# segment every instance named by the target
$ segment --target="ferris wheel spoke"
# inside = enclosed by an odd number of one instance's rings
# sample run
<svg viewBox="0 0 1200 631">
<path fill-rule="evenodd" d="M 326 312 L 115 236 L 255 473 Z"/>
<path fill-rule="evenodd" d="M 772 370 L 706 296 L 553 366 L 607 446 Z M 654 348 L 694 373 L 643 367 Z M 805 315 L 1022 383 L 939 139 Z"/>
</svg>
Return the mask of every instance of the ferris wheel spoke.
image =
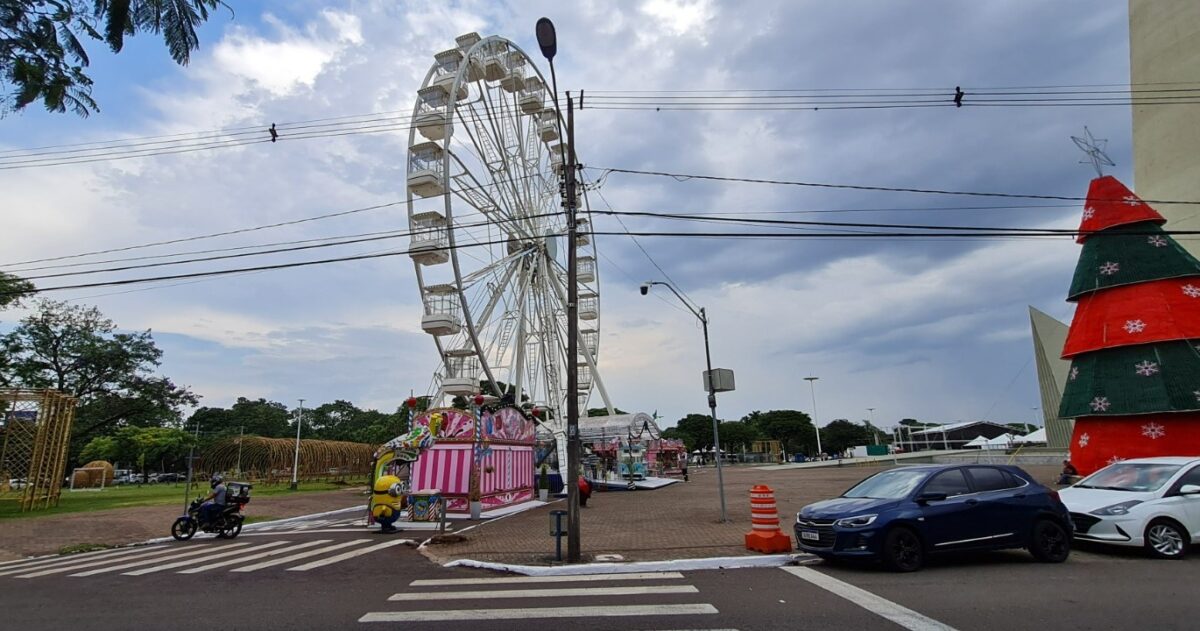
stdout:
<svg viewBox="0 0 1200 631">
<path fill-rule="evenodd" d="M 506 138 L 505 130 L 515 133 L 515 129 L 512 125 L 512 118 L 504 109 L 503 104 L 504 96 L 500 97 L 501 104 L 493 104 L 492 99 L 492 91 L 486 88 L 482 91 L 480 101 L 487 116 L 479 117 L 480 121 L 476 126 L 479 133 L 480 141 L 486 146 L 494 148 L 494 160 L 488 160 L 487 167 L 495 174 L 504 175 L 501 179 L 507 185 L 504 197 L 511 202 L 511 215 L 525 219 L 530 213 L 521 211 L 528 205 L 523 200 L 520 190 L 524 183 L 518 180 L 513 171 L 514 165 L 510 139 Z M 530 233 L 534 232 L 532 224 L 527 221 L 525 225 L 526 231 Z M 515 116 L 515 109 L 511 114 Z"/>
<path fill-rule="evenodd" d="M 450 152 L 451 156 L 463 171 L 451 177 L 458 183 L 468 185 L 459 187 L 454 191 L 458 197 L 470 205 L 481 215 L 504 225 L 511 226 L 510 231 L 520 230 L 521 226 L 516 217 L 504 210 L 504 206 L 490 194 L 491 189 L 481 183 L 463 161 L 454 152 Z M 470 182 L 464 182 L 465 177 Z"/>
</svg>

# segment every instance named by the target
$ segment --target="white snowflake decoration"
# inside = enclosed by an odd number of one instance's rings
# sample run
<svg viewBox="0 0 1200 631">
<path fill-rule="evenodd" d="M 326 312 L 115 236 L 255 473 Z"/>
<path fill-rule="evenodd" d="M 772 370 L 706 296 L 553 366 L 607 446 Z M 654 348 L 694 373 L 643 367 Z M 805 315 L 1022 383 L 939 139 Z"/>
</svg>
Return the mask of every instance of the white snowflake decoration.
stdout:
<svg viewBox="0 0 1200 631">
<path fill-rule="evenodd" d="M 1106 461 L 1108 465 L 1110 465 L 1118 463 L 1124 461 L 1125 459 L 1121 457 L 1115 455 Z"/>
<path fill-rule="evenodd" d="M 1159 372 L 1159 369 L 1156 363 L 1147 360 L 1135 365 L 1136 371 L 1138 375 L 1149 377 Z"/>
<path fill-rule="evenodd" d="M 1105 275 L 1112 275 L 1118 272 L 1120 268 L 1119 264 L 1116 262 L 1105 262 L 1099 269 L 1100 274 Z"/>
<path fill-rule="evenodd" d="M 1089 220 L 1093 218 L 1096 212 L 1094 208 L 1090 206 L 1085 206 L 1083 213 L 1083 220 Z"/>
<path fill-rule="evenodd" d="M 1070 381 L 1074 381 L 1078 377 L 1079 371 L 1078 367 L 1072 366 L 1069 376 Z"/>
<path fill-rule="evenodd" d="M 1123 198 L 1125 204 L 1131 206 L 1136 206 L 1142 203 L 1136 196 L 1130 195 Z"/>
<path fill-rule="evenodd" d="M 1156 247 L 1164 247 L 1168 245 L 1167 241 L 1164 237 L 1157 235 L 1153 235 L 1148 238 L 1148 243 Z"/>
<path fill-rule="evenodd" d="M 1146 325 L 1143 320 L 1137 319 L 1139 320 L 1128 320 L 1123 327 L 1126 332 L 1131 334 L 1144 332 Z"/>
<path fill-rule="evenodd" d="M 1088 433 L 1082 433 L 1079 438 L 1078 443 L 1081 448 L 1086 448 L 1090 440 L 1090 437 Z"/>
<path fill-rule="evenodd" d="M 1141 427 L 1141 431 L 1142 435 L 1151 439 L 1156 440 L 1166 435 L 1164 426 L 1151 422 Z"/>
<path fill-rule="evenodd" d="M 1106 397 L 1096 397 L 1090 402 L 1090 406 L 1093 411 L 1099 412 L 1103 412 L 1108 410 L 1111 404 Z"/>
<path fill-rule="evenodd" d="M 1200 287 L 1195 286 L 1190 284 L 1186 284 L 1181 288 L 1183 293 L 1187 296 L 1191 298 L 1195 298 L 1200 297 Z"/>
<path fill-rule="evenodd" d="M 1193 395 L 1194 395 L 1198 403 L 1200 403 L 1200 390 L 1195 390 L 1197 391 L 1193 391 Z"/>
</svg>

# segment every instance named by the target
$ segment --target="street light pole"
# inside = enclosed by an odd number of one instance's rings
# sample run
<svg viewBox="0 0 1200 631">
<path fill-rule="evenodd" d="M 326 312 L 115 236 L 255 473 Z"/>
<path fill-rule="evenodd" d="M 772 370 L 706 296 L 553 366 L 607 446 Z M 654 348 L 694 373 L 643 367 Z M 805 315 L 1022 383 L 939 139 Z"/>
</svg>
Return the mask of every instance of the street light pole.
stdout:
<svg viewBox="0 0 1200 631">
<path fill-rule="evenodd" d="M 873 413 L 875 409 L 874 406 L 866 409 L 868 409 L 870 416 L 871 427 L 875 445 L 879 445 L 879 436 L 875 426 L 874 416 Z"/>
<path fill-rule="evenodd" d="M 563 205 L 566 212 L 567 234 L 567 302 L 566 306 L 568 358 L 566 369 L 567 393 L 566 411 L 567 423 L 567 470 L 564 479 L 567 489 L 567 529 L 568 539 L 567 562 L 578 563 L 581 559 L 579 496 L 578 480 L 581 476 L 580 463 L 578 372 L 578 291 L 576 243 L 577 233 L 576 210 L 577 203 L 576 176 L 577 161 L 574 138 L 573 99 L 567 94 L 566 153 L 563 169 Z M 552 21 L 544 17 L 537 21 L 535 31 L 539 46 L 551 69 L 552 93 L 561 137 L 562 135 L 562 113 L 559 107 L 556 75 L 553 59 L 557 51 L 556 30 Z"/>
<path fill-rule="evenodd" d="M 820 436 L 819 425 L 817 419 L 817 409 L 815 393 L 815 387 L 814 382 L 819 379 L 819 377 L 813 376 L 803 378 L 810 383 L 810 390 L 812 398 L 813 414 L 813 422 L 817 440 L 817 449 L 818 455 L 823 453 Z"/>
<path fill-rule="evenodd" d="M 719 425 L 716 406 L 716 393 L 713 375 L 706 310 L 702 307 L 697 309 L 676 290 L 670 283 L 659 281 L 646 281 L 641 287 L 641 295 L 646 295 L 652 285 L 661 285 L 666 287 L 701 321 L 704 336 L 707 376 L 708 403 L 712 421 L 720 503 L 721 523 L 728 522 L 723 480 L 722 460 L 719 433 Z"/>
<path fill-rule="evenodd" d="M 294 458 L 292 470 L 292 479 L 290 487 L 291 490 L 298 490 L 298 463 L 300 447 L 300 440 L 303 417 L 303 406 L 304 400 L 302 397 L 299 401 L 299 406 L 297 418 L 297 429 L 295 445 Z"/>
</svg>

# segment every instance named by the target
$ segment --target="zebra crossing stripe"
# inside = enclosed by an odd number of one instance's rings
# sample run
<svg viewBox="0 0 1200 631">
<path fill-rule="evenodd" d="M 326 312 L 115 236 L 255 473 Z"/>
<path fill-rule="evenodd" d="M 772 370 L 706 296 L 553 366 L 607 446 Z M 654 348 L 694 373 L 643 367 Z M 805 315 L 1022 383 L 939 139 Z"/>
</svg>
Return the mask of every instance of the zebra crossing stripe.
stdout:
<svg viewBox="0 0 1200 631">
<path fill-rule="evenodd" d="M 17 578 L 28 578 L 75 570 L 103 565 L 112 562 L 112 557 L 106 557 L 98 560 L 94 558 L 80 562 L 64 562 L 42 567 L 30 568 L 12 574 L 17 574 Z M 119 562 L 135 558 L 147 558 L 167 554 L 179 550 L 179 547 L 160 547 L 140 550 L 127 555 L 123 555 Z"/>
<path fill-rule="evenodd" d="M 396 611 L 367 613 L 358 620 L 363 623 L 378 622 L 438 622 L 445 621 L 543 619 L 550 618 L 582 618 L 719 614 L 718 610 L 710 604 L 697 604 L 617 605 L 570 607 L 494 609 L 475 609 L 432 611 Z"/>
<path fill-rule="evenodd" d="M 124 575 L 137 576 L 173 569 L 180 567 L 193 566 L 197 561 L 197 559 L 188 558 L 183 560 L 157 565 L 128 572 L 123 572 Z M 281 541 L 268 543 L 246 550 L 242 550 L 239 552 L 247 552 L 251 550 L 262 550 L 275 547 L 283 544 L 286 542 Z M 245 557 L 239 557 L 233 561 L 235 562 Z M 247 542 L 239 545 L 249 545 Z"/>
<path fill-rule="evenodd" d="M 34 569 L 40 569 L 60 565 L 81 562 L 81 560 L 93 560 L 102 557 L 106 559 L 124 557 L 136 554 L 143 554 L 151 550 L 160 550 L 164 548 L 152 548 L 142 547 L 140 548 L 125 548 L 114 550 L 99 551 L 95 553 L 89 553 L 65 555 L 56 555 L 52 557 L 44 557 L 38 560 L 28 561 L 20 565 L 0 568 L 0 576 L 22 573 Z"/>
<path fill-rule="evenodd" d="M 411 540 L 403 539 L 398 539 L 351 551 L 328 558 L 315 561 L 288 569 L 288 571 L 307 571 L 315 568 L 333 564 L 352 558 L 393 546 L 411 542 Z"/>
<path fill-rule="evenodd" d="M 437 579 L 421 579 L 410 582 L 409 587 L 466 585 L 537 583 L 640 580 L 681 579 L 685 577 L 680 572 L 641 572 L 639 573 L 563 575 L 555 576 L 505 576 L 489 578 Z"/>
<path fill-rule="evenodd" d="M 221 567 L 232 565 L 239 564 L 245 561 L 250 561 L 287 552 L 329 543 L 332 540 L 315 540 L 255 554 L 248 556 L 224 560 L 213 563 L 187 569 L 177 572 L 184 574 L 193 574 Z"/>
<path fill-rule="evenodd" d="M 698 593 L 698 589 L 691 585 L 663 585 L 657 586 L 582 587 L 578 588 L 496 590 L 463 591 L 455 592 L 424 592 L 398 593 L 390 597 L 388 601 L 415 601 L 438 600 L 477 599 L 533 598 L 640 595 L 679 594 Z"/>
<path fill-rule="evenodd" d="M 300 553 L 277 559 L 273 559 L 247 566 L 235 568 L 230 571 L 235 572 L 250 572 L 265 568 L 287 563 L 357 545 L 370 540 L 352 540 L 313 550 L 308 550 Z"/>
<path fill-rule="evenodd" d="M 175 554 L 163 555 L 157 555 L 153 558 L 143 558 L 113 566 L 103 567 L 68 575 L 72 577 L 84 577 L 111 572 L 128 568 L 156 564 L 163 561 L 203 555 L 217 555 L 234 548 L 240 548 L 251 544 L 247 542 L 217 546 L 204 546 Z M 76 567 L 58 571 L 70 571 Z M 177 547 L 172 549 L 178 552 L 179 548 Z M 28 576 L 21 576 L 18 578 L 25 578 Z"/>
</svg>

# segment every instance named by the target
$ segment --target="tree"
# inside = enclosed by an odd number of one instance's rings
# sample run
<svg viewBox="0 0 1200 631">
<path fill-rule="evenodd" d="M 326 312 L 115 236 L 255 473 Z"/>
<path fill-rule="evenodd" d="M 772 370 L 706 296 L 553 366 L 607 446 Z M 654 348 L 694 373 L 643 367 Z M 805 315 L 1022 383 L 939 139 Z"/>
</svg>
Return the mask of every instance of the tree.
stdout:
<svg viewBox="0 0 1200 631">
<path fill-rule="evenodd" d="M 1060 417 L 1075 419 L 1071 444 L 1072 462 L 1084 476 L 1114 461 L 1136 458 L 1200 453 L 1200 398 L 1195 387 L 1200 381 L 1200 355 L 1194 345 L 1200 334 L 1200 262 L 1160 227 L 1166 220 L 1112 176 L 1091 180 L 1078 237 L 1083 246 L 1066 300 L 1078 304 L 1061 354 L 1072 361 L 1058 413 Z"/>
<path fill-rule="evenodd" d="M 255 400 L 240 396 L 231 408 L 199 407 L 189 418 L 186 425 L 194 429 L 199 422 L 199 429 L 205 436 L 214 437 L 233 435 L 241 433 L 266 437 L 284 437 L 296 434 L 292 415 L 285 404 L 260 398 Z M 308 410 L 306 410 L 306 427 L 307 423 Z"/>
<path fill-rule="evenodd" d="M 192 51 L 200 46 L 195 28 L 207 20 L 213 10 L 226 4 L 220 0 L 0 0 L 0 90 L 0 113 L 20 110 L 39 99 L 49 112 L 64 112 L 69 109 L 83 118 L 99 108 L 91 95 L 92 79 L 83 71 L 91 62 L 81 39 L 88 38 L 105 42 L 113 53 L 120 53 L 127 37 L 143 32 L 161 34 L 172 59 L 180 65 L 187 65 Z"/>
<path fill-rule="evenodd" d="M 690 437 L 690 441 L 684 440 L 689 449 L 708 449 L 713 446 L 712 417 L 708 415 L 692 413 L 677 421 L 675 428 L 685 436 Z"/>
<path fill-rule="evenodd" d="M 16 306 L 20 304 L 22 298 L 33 293 L 35 288 L 32 284 L 14 275 L 4 273 L 0 271 L 0 310 L 12 306 Z"/>
<path fill-rule="evenodd" d="M 719 431 L 722 451 L 731 452 L 737 452 L 750 447 L 752 442 L 759 439 L 759 434 L 756 428 L 750 424 L 738 421 L 728 421 L 719 423 Z"/>
<path fill-rule="evenodd" d="M 691 450 L 694 448 L 694 437 L 691 435 L 682 431 L 676 427 L 671 427 L 661 431 L 660 436 L 665 439 L 669 439 L 682 440 L 686 449 Z"/>
<path fill-rule="evenodd" d="M 0 337 L 0 386 L 56 389 L 80 399 L 72 432 L 73 452 L 77 453 L 91 439 L 121 426 L 158 426 L 179 422 L 182 406 L 195 405 L 199 399 L 186 388 L 177 386 L 166 377 L 154 374 L 163 353 L 155 344 L 149 331 L 122 333 L 95 308 L 41 299 L 36 309 L 8 334 Z"/>
<path fill-rule="evenodd" d="M 822 446 L 826 452 L 835 454 L 843 452 L 847 449 L 856 446 L 863 445 L 873 442 L 870 430 L 866 427 L 852 422 L 846 419 L 838 419 L 831 422 L 822 428 Z"/>
<path fill-rule="evenodd" d="M 810 456 L 816 454 L 816 434 L 810 418 L 807 414 L 794 410 L 774 410 L 765 412 L 754 411 L 742 419 L 757 429 L 760 434 L 781 442 L 785 451 L 789 453 L 802 452 Z"/>
<path fill-rule="evenodd" d="M 607 408 L 588 408 L 586 415 L 588 417 L 607 416 L 608 412 Z M 614 410 L 615 414 L 620 415 L 628 414 L 628 412 L 614 406 Z"/>
</svg>

